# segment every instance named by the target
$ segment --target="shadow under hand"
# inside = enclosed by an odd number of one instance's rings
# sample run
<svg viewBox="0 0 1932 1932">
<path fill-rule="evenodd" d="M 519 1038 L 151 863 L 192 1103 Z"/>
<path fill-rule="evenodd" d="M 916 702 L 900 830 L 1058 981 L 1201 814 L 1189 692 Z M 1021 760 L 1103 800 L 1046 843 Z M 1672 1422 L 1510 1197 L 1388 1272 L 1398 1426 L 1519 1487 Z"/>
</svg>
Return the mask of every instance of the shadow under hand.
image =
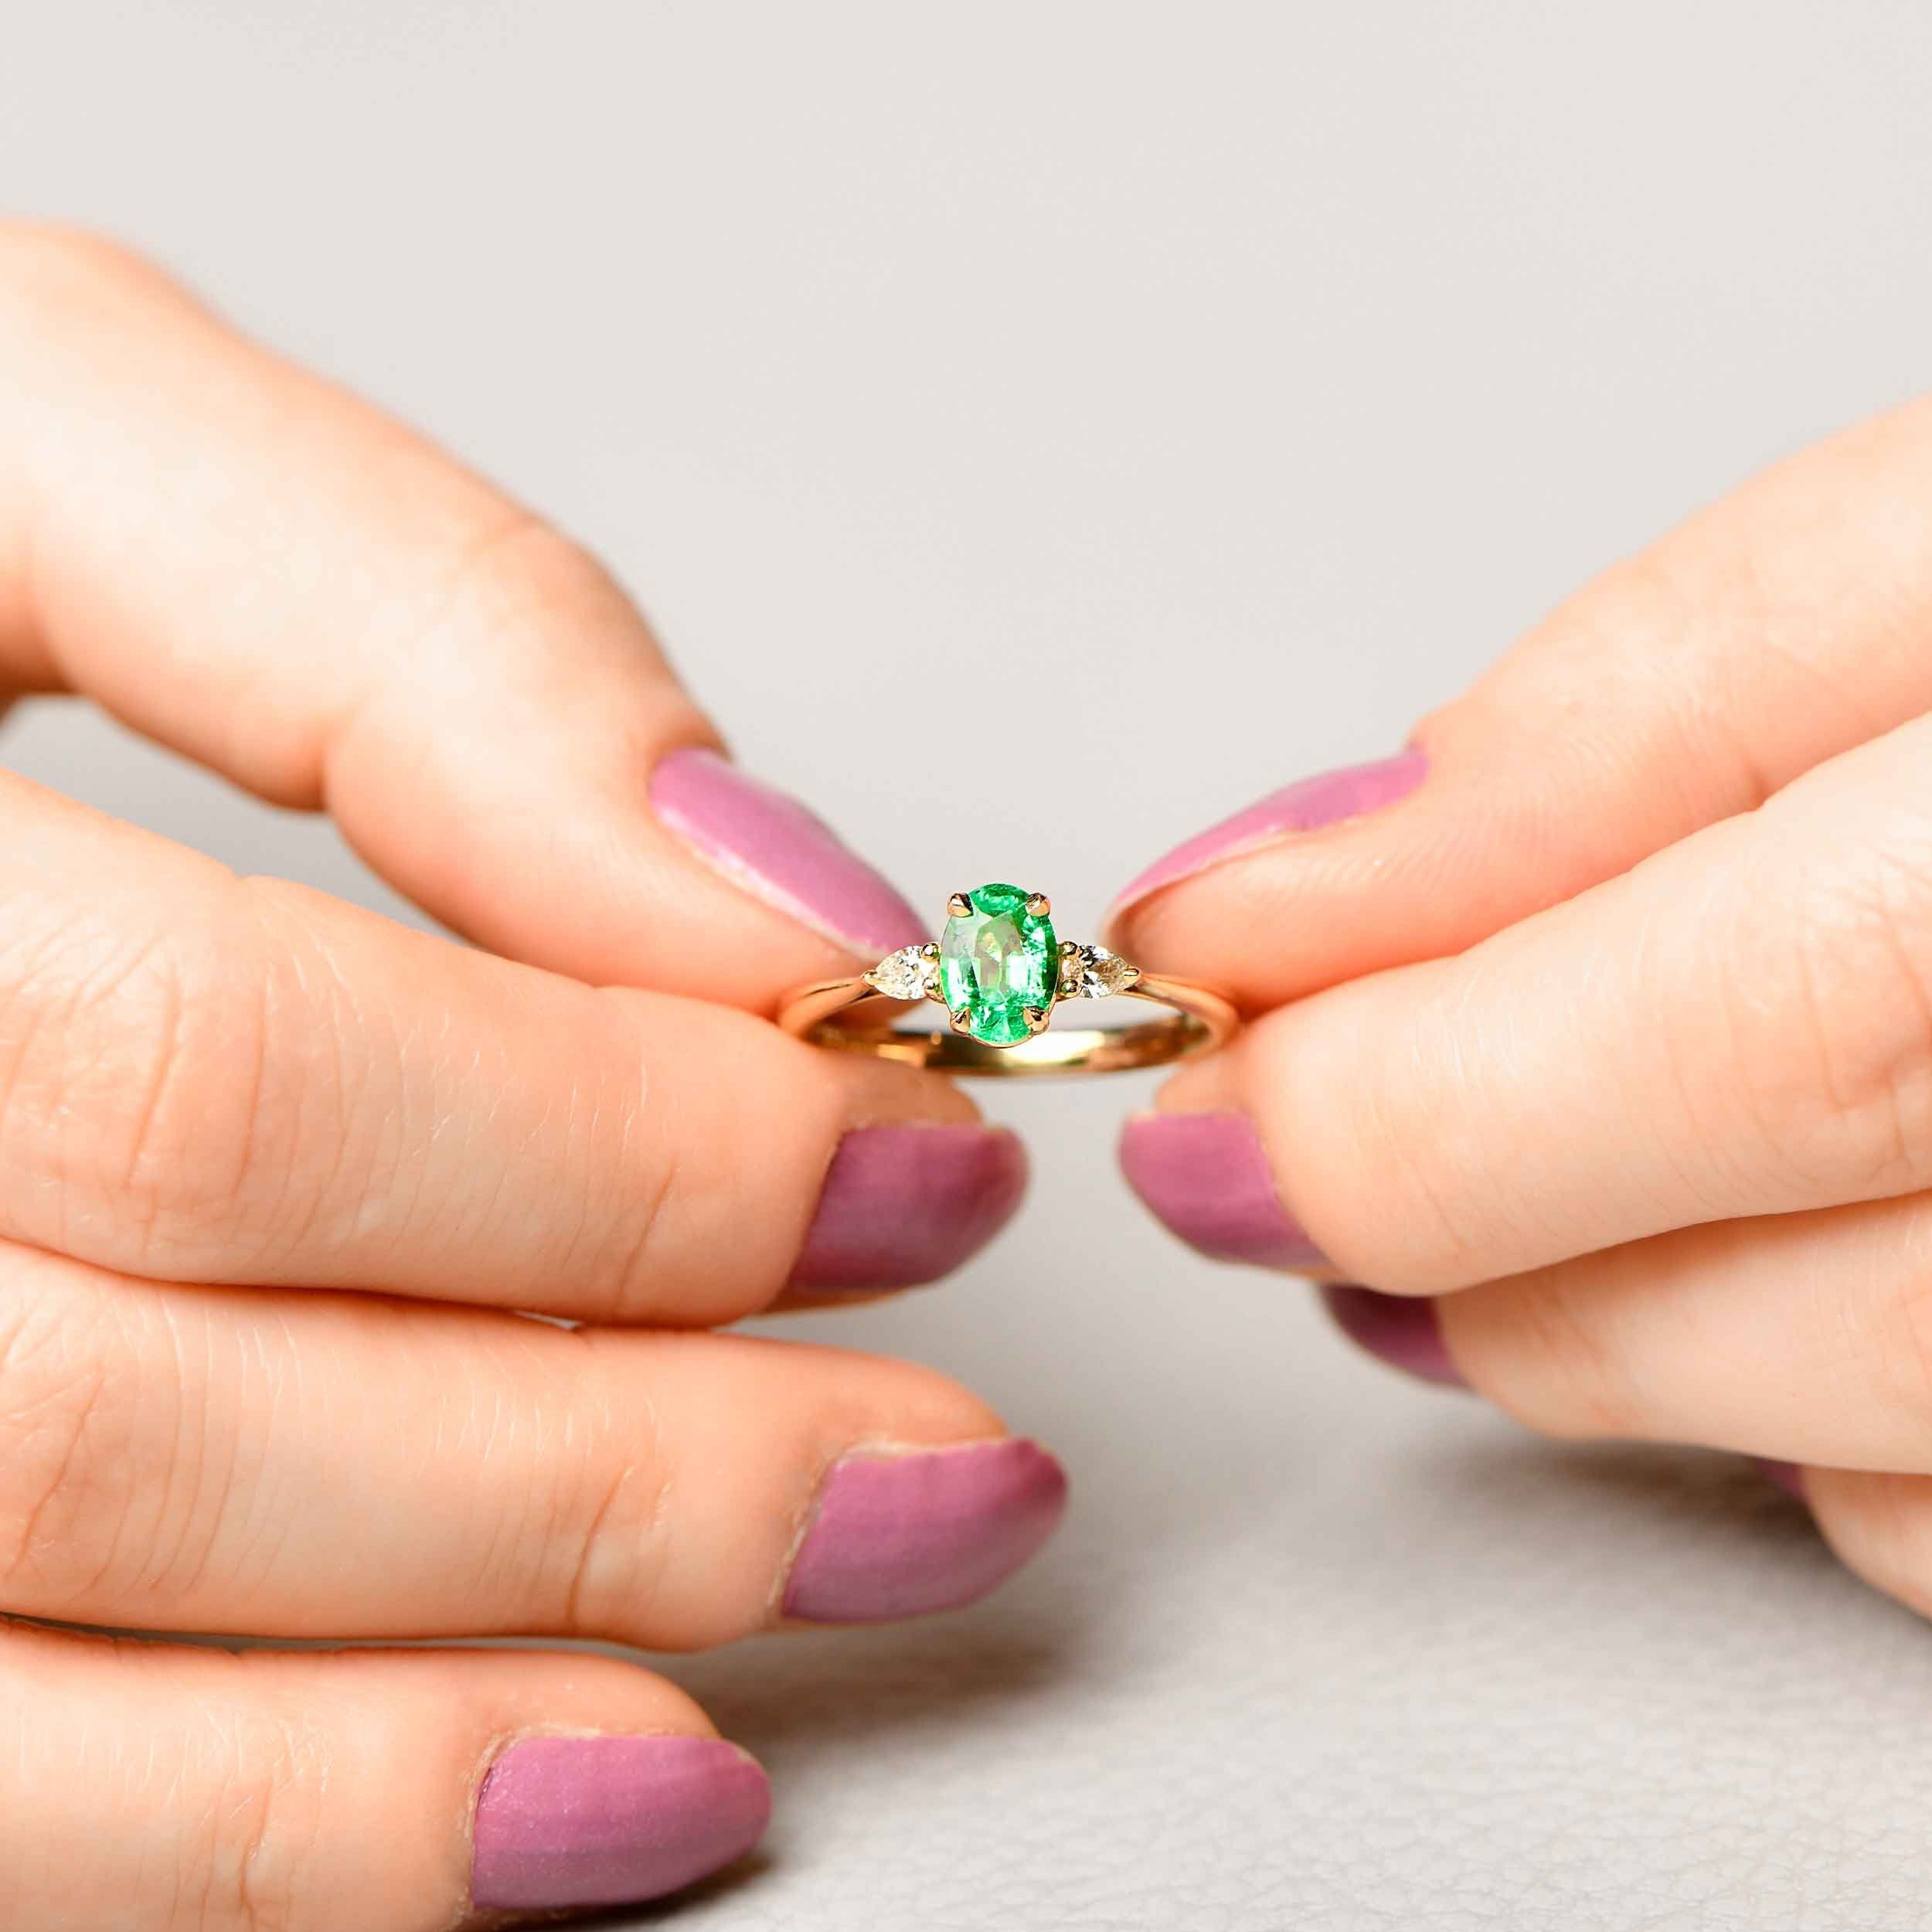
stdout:
<svg viewBox="0 0 1932 1932">
<path fill-rule="evenodd" d="M 1458 1439 L 1441 1447 L 1422 1480 L 1439 1487 L 1520 1509 L 1555 1503 L 1570 1508 L 1650 1512 L 1661 1521 L 1693 1519 L 1702 1532 L 1757 1536 L 1756 1524 L 1772 1519 L 1810 1532 L 1810 1517 L 1804 1508 L 1762 1477 L 1747 1460 L 1723 1452 L 1675 1445 L 1641 1443 L 1557 1441 L 1524 1434 Z"/>
<path fill-rule="evenodd" d="M 699 1700 L 723 1733 L 755 1753 L 778 1780 L 807 1764 L 821 1774 L 848 1754 L 876 1755 L 884 1740 L 915 1757 L 922 1737 L 944 1738 L 950 1749 L 975 1732 L 997 1733 L 1022 1706 L 1036 1719 L 1043 1700 L 1068 1693 L 1080 1675 L 1080 1620 L 1071 1607 L 1037 1591 L 1030 1602 L 892 1626 L 776 1634 L 698 1658 L 653 1661 Z"/>
</svg>

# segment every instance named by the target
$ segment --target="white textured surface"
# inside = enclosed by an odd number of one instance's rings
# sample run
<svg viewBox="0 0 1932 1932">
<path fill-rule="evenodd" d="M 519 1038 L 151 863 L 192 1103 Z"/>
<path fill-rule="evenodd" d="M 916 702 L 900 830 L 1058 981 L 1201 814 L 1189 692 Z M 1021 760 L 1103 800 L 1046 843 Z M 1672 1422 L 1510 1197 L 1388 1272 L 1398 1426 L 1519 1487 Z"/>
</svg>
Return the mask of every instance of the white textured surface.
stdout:
<svg viewBox="0 0 1932 1932">
<path fill-rule="evenodd" d="M 1162 844 L 1301 771 L 1386 749 L 1564 587 L 1765 458 L 1923 381 L 1932 271 L 1924 241 L 1928 17 L 1917 3 L 1572 8 L 495 5 L 342 0 L 327 8 L 67 3 L 10 15 L 0 45 L 0 175 L 22 207 L 111 225 L 175 262 L 257 329 L 411 414 L 598 545 L 641 591 L 749 764 L 805 792 L 923 896 L 1025 863 L 1075 930 Z M 1023 1223 L 961 1282 L 812 1328 L 945 1364 L 1066 1454 L 1077 1481 L 1069 1532 L 1027 1578 L 981 1611 L 917 1628 L 761 1644 L 671 1666 L 776 1774 L 780 1815 L 763 1865 L 679 1920 L 770 1932 L 1012 1932 L 1012 1927 L 1569 1932 L 1920 1932 L 1932 1908 L 1932 1637 L 1837 1572 L 1795 1511 L 1721 1459 L 1539 1447 L 1458 1399 L 1408 1389 L 1346 1354 L 1291 1285 L 1195 1265 L 1134 1215 L 1107 1145 L 1131 1087 L 996 1097 L 1039 1150 L 1039 1185 Z M 72 713 L 31 707 L 0 747 L 19 766 L 253 868 L 293 873 L 388 906 L 324 828 L 263 811 Z M 1043 728 L 983 748 L 988 802 L 976 817 L 933 810 L 944 672 L 992 658 L 1027 667 Z M 918 668 L 827 699 L 822 668 L 848 647 Z"/>
</svg>

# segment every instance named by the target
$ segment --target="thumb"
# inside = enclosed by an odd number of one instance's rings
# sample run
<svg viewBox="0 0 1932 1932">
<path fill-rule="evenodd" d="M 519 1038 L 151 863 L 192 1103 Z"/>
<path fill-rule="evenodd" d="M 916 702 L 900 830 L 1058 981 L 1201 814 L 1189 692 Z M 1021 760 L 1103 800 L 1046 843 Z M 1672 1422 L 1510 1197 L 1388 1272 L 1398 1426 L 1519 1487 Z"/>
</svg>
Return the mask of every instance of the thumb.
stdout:
<svg viewBox="0 0 1932 1932">
<path fill-rule="evenodd" d="M 1398 757 L 1290 784 L 1172 851 L 1138 875 L 1115 901 L 1109 930 L 1119 950 L 1148 969 L 1208 981 L 1250 1009 L 1264 1009 L 1362 974 L 1458 952 L 1532 913 L 1574 896 L 1706 825 L 1755 807 L 1806 770 L 1932 707 L 1932 403 L 1923 401 L 1838 436 L 1773 468 L 1563 605 L 1458 700 L 1423 721 Z"/>
<path fill-rule="evenodd" d="M 924 938 L 925 925 L 896 891 L 805 808 L 730 765 L 630 599 L 588 555 L 447 456 L 362 403 L 243 341 L 148 267 L 102 243 L 0 223 L 0 688 L 71 691 L 277 804 L 328 810 L 372 867 L 446 924 L 496 951 L 595 983 L 624 983 L 767 1009 L 786 987 Z"/>
</svg>

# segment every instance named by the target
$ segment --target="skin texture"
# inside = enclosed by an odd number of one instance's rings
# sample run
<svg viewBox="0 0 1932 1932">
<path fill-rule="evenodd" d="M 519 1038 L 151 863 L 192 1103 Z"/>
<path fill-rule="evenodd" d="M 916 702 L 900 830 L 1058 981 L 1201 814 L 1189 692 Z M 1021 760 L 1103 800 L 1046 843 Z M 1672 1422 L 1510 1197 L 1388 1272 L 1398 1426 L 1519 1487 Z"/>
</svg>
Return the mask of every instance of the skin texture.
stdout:
<svg viewBox="0 0 1932 1932">
<path fill-rule="evenodd" d="M 1549 1434 L 1677 1440 L 1737 1450 L 1776 1464 L 1848 1563 L 1908 1604 L 1932 1601 L 1932 405 L 1921 403 L 1848 432 L 1777 467 L 1566 603 L 1462 697 L 1417 728 L 1423 775 L 1369 811 L 1156 861 L 1124 898 L 1112 937 L 1145 967 L 1230 987 L 1254 1019 L 1227 1053 L 1179 1073 L 1158 1097 L 1163 1117 L 1248 1122 L 1273 1186 L 1243 1178 L 1232 1212 L 1226 1164 L 1185 1159 L 1189 1127 L 1128 1129 L 1126 1171 L 1167 1226 L 1208 1251 L 1267 1262 L 1263 1225 L 1300 1230 L 1308 1250 L 1276 1263 L 1324 1278 L 1340 1326 L 1371 1353 L 1432 1382 L 1459 1383 Z"/>
<path fill-rule="evenodd" d="M 251 880 L 12 776 L 0 790 L 0 1614 L 128 1628 L 333 1638 L 547 1634 L 686 1649 L 778 1626 L 801 1549 L 852 1621 L 963 1604 L 1026 1560 L 1053 1526 L 1064 1478 L 967 1389 L 910 1364 L 706 1331 L 794 1297 L 877 1292 L 936 1278 L 992 1237 L 1019 1202 L 1024 1157 L 944 1083 L 787 1040 L 766 1019 L 784 991 L 920 934 L 904 901 L 812 813 L 728 764 L 638 616 L 593 559 L 397 424 L 241 342 L 146 266 L 90 238 L 0 226 L 0 694 L 71 692 L 282 804 L 330 810 L 369 862 L 474 945 L 451 944 L 277 880 Z M 0 1925 L 124 1925 L 140 1932 L 446 1932 L 488 1906 L 543 1911 L 659 1896 L 739 1857 L 764 1828 L 764 1775 L 662 1679 L 608 1658 L 536 1651 L 270 1655 L 123 1645 L 0 1621 Z M 896 1533 L 844 1532 L 837 1474 L 857 1454 L 903 1472 Z M 1026 1473 L 1023 1483 L 920 1478 L 957 1454 Z"/>
</svg>

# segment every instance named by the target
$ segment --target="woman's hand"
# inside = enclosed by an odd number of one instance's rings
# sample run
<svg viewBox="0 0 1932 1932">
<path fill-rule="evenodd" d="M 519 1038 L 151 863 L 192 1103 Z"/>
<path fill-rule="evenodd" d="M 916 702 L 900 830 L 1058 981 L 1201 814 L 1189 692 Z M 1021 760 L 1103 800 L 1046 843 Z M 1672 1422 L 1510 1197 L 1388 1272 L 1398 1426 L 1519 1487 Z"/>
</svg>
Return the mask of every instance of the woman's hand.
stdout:
<svg viewBox="0 0 1932 1932">
<path fill-rule="evenodd" d="M 1148 967 L 1230 985 L 1257 1022 L 1226 1057 L 1179 1075 L 1123 1141 L 1129 1177 L 1168 1227 L 1210 1253 L 1323 1277 L 1336 1315 L 1365 1346 L 1437 1381 L 1465 1383 L 1533 1427 L 1555 1434 L 1697 1441 L 1776 1460 L 1851 1566 L 1920 1609 L 1932 1608 L 1932 405 L 1920 403 L 1786 463 L 1566 604 L 1393 760 L 1291 787 L 1159 861 L 1122 894 L 1114 923 L 1122 949 Z"/>
<path fill-rule="evenodd" d="M 978 1247 L 1016 1202 L 1022 1158 L 954 1091 L 897 1068 L 811 1051 L 752 1015 L 787 985 L 921 937 L 903 902 L 799 808 L 734 774 L 625 598 L 582 553 L 394 424 L 238 341 L 151 271 L 94 242 L 0 230 L 0 684 L 77 692 L 274 801 L 330 811 L 377 869 L 484 951 L 423 935 L 284 883 L 249 879 L 14 777 L 0 776 L 0 1611 L 100 1625 L 330 1638 L 550 1633 L 682 1649 L 786 1623 L 890 1618 L 968 1601 L 1030 1556 L 1060 1512 L 1060 1470 L 963 1389 L 907 1364 L 700 1332 L 775 1304 L 930 1280 Z M 537 1910 L 655 1895 L 730 1861 L 758 1836 L 764 1778 L 668 1683 L 610 1659 L 525 1651 L 249 1655 L 108 1641 L 15 1624 L 0 1630 L 0 1924 L 439 1932 L 474 1909 Z"/>
</svg>

